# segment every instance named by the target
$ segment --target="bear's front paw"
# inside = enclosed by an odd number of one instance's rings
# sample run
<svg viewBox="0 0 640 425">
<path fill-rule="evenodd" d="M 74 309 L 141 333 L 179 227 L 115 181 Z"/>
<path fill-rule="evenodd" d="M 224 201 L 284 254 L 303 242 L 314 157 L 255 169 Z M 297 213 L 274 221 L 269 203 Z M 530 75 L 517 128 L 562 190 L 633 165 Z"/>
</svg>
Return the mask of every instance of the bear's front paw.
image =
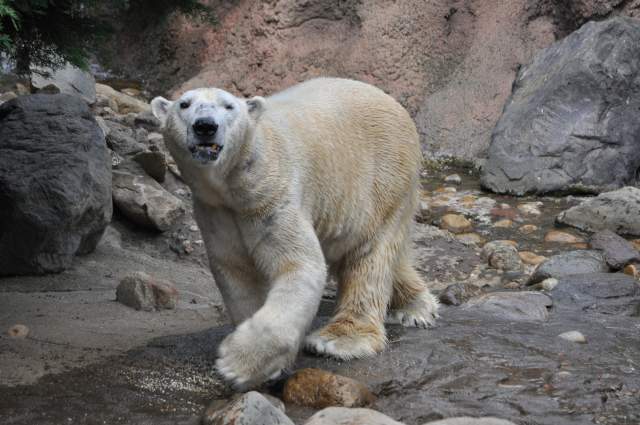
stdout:
<svg viewBox="0 0 640 425">
<path fill-rule="evenodd" d="M 240 325 L 233 333 L 226 337 L 219 348 L 219 357 L 216 363 L 216 368 L 219 373 L 238 390 L 245 390 L 256 386 L 268 380 L 277 378 L 283 369 L 291 365 L 295 359 L 298 343 L 288 335 L 266 325 L 257 323 L 254 319 L 249 319 Z"/>
</svg>

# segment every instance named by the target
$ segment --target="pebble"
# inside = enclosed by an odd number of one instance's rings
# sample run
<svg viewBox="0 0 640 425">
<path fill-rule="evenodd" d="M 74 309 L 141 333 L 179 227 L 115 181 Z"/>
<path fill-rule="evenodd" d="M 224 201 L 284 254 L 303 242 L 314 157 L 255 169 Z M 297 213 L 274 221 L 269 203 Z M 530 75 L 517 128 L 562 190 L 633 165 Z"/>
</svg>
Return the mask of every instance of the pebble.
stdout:
<svg viewBox="0 0 640 425">
<path fill-rule="evenodd" d="M 451 201 L 449 197 L 440 195 L 440 196 L 432 198 L 432 200 L 428 204 L 432 207 L 445 207 L 450 205 Z"/>
<path fill-rule="evenodd" d="M 451 231 L 453 233 L 465 233 L 472 229 L 472 223 L 468 219 L 461 215 L 455 214 L 445 214 L 441 219 L 441 223 L 440 228 Z"/>
<path fill-rule="evenodd" d="M 539 283 L 540 289 L 547 291 L 551 291 L 552 290 L 557 286 L 559 282 L 558 279 L 554 278 L 548 278 Z"/>
<path fill-rule="evenodd" d="M 470 245 L 480 245 L 484 243 L 485 242 L 484 240 L 479 234 L 475 233 L 461 233 L 463 234 L 459 234 L 455 235 L 456 239 L 463 243 L 463 244 Z"/>
<path fill-rule="evenodd" d="M 517 242 L 510 240 L 495 240 L 486 243 L 483 247 L 483 254 L 485 258 L 489 258 L 494 251 L 501 245 L 508 245 L 513 247 L 517 249 L 518 245 Z"/>
<path fill-rule="evenodd" d="M 540 207 L 544 204 L 541 202 L 530 202 L 528 203 L 524 203 L 517 205 L 517 209 L 524 214 L 531 215 L 541 215 Z"/>
<path fill-rule="evenodd" d="M 503 219 L 498 221 L 493 224 L 493 227 L 498 228 L 509 228 L 513 226 L 513 221 L 509 219 Z"/>
<path fill-rule="evenodd" d="M 488 264 L 492 267 L 500 270 L 511 271 L 522 270 L 522 262 L 515 247 L 507 244 L 503 244 L 495 247 L 488 257 Z"/>
<path fill-rule="evenodd" d="M 507 208 L 494 208 L 490 210 L 490 212 L 491 216 L 496 217 L 504 218 L 514 220 L 518 218 L 519 216 L 517 211 L 509 207 Z"/>
<path fill-rule="evenodd" d="M 360 408 L 329 407 L 314 414 L 304 425 L 404 425 L 381 413 L 370 409 Z M 263 422 L 258 423 L 263 425 Z"/>
<path fill-rule="evenodd" d="M 450 285 L 443 290 L 439 297 L 439 299 L 443 304 L 448 305 L 458 306 L 475 297 L 483 293 L 483 291 L 479 286 L 466 282 L 464 283 L 458 283 Z"/>
<path fill-rule="evenodd" d="M 629 264 L 623 268 L 623 273 L 637 278 L 639 276 L 638 271 L 638 267 L 634 264 Z"/>
<path fill-rule="evenodd" d="M 530 234 L 535 232 L 538 230 L 538 226 L 530 224 L 528 224 L 521 226 L 519 229 L 520 232 L 524 234 Z"/>
<path fill-rule="evenodd" d="M 584 239 L 581 238 L 570 233 L 556 230 L 552 230 L 547 232 L 544 238 L 545 243 L 546 242 L 563 243 L 572 244 L 585 243 Z"/>
<path fill-rule="evenodd" d="M 178 298 L 178 292 L 174 285 L 168 282 L 156 279 L 144 272 L 135 272 L 124 277 L 121 281 L 116 290 L 116 300 L 121 303 L 137 310 L 150 311 L 157 309 L 175 309 Z"/>
<path fill-rule="evenodd" d="M 541 263 L 547 259 L 547 257 L 536 254 L 534 252 L 528 251 L 522 251 L 518 253 L 523 263 L 530 265 L 537 265 Z"/>
<path fill-rule="evenodd" d="M 446 177 L 445 176 L 444 182 L 458 185 L 462 183 L 462 178 L 457 174 L 453 174 Z"/>
<path fill-rule="evenodd" d="M 440 187 L 436 189 L 433 191 L 436 193 L 456 193 L 457 191 L 457 189 L 453 187 Z"/>
<path fill-rule="evenodd" d="M 14 338 L 19 338 L 19 339 L 27 337 L 30 331 L 28 327 L 25 325 L 21 324 L 17 324 L 9 328 L 9 329 L 7 333 L 9 337 Z"/>
<path fill-rule="evenodd" d="M 372 404 L 375 400 L 375 396 L 365 385 L 355 380 L 323 370 L 314 368 L 307 368 L 299 370 L 285 382 L 283 392 L 283 400 L 288 403 L 314 408 L 323 408 L 332 406 L 355 407 L 360 407 Z"/>
<path fill-rule="evenodd" d="M 585 343 L 587 342 L 585 337 L 581 332 L 577 331 L 568 331 L 558 335 L 558 337 L 567 341 L 578 343 Z"/>
<path fill-rule="evenodd" d="M 640 239 L 634 239 L 630 241 L 634 246 L 636 250 L 640 251 Z"/>
</svg>

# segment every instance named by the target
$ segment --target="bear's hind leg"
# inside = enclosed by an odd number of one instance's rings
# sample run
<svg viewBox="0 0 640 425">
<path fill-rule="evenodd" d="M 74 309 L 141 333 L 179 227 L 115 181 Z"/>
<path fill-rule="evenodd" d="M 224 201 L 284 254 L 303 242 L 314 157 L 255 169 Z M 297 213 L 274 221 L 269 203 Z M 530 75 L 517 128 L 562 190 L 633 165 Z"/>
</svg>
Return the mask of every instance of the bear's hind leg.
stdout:
<svg viewBox="0 0 640 425">
<path fill-rule="evenodd" d="M 389 311 L 386 322 L 392 324 L 400 324 L 406 327 L 415 327 L 426 328 L 433 325 L 437 317 L 438 301 L 431 293 L 426 284 L 412 265 L 407 255 L 403 254 L 398 260 L 394 269 L 393 284 L 393 294 L 390 311 Z"/>
<path fill-rule="evenodd" d="M 393 259 L 397 250 L 394 243 L 381 237 L 370 250 L 362 248 L 344 258 L 338 274 L 339 290 L 336 312 L 329 324 L 306 337 L 305 346 L 308 351 L 341 359 L 351 359 L 371 356 L 383 350 L 386 345 L 384 319 L 392 294 L 392 271 Z"/>
</svg>

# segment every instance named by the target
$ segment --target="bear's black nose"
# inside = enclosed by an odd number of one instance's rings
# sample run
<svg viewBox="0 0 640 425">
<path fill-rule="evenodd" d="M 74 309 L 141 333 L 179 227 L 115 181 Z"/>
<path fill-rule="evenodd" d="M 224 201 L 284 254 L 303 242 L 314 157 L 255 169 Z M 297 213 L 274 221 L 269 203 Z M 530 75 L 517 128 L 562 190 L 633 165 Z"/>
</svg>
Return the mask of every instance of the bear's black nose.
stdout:
<svg viewBox="0 0 640 425">
<path fill-rule="evenodd" d="M 217 132 L 218 126 L 215 121 L 211 118 L 198 118 L 193 125 L 193 129 L 195 134 L 201 137 L 208 137 L 212 136 Z"/>
</svg>

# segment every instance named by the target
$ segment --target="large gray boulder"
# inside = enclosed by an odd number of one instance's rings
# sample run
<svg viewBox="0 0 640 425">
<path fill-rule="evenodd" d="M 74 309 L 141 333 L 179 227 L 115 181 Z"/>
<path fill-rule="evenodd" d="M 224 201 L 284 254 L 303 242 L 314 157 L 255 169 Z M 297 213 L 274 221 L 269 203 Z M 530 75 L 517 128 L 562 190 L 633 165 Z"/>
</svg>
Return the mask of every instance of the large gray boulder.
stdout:
<svg viewBox="0 0 640 425">
<path fill-rule="evenodd" d="M 502 115 L 493 132 L 487 158 L 481 177 L 483 186 L 495 192 L 515 194 L 586 191 L 595 193 L 615 189 L 635 180 L 636 171 L 640 166 L 640 122 L 638 115 L 640 108 L 640 78 L 640 21 L 629 18 L 617 17 L 601 22 L 589 22 L 577 31 L 538 54 L 533 62 L 520 70 Z"/>
<path fill-rule="evenodd" d="M 54 92 L 79 96 L 89 104 L 93 104 L 96 100 L 96 90 L 94 77 L 88 72 L 80 69 L 68 63 L 64 67 L 55 70 L 49 69 L 39 69 L 32 73 L 31 78 L 31 83 L 36 91 Z"/>
<path fill-rule="evenodd" d="M 61 271 L 69 267 L 75 254 L 85 254 L 94 250 L 112 215 L 110 159 L 103 134 L 85 102 L 75 96 L 59 94 L 23 96 L 0 105 L 0 275 L 35 274 Z"/>
<path fill-rule="evenodd" d="M 585 231 L 595 232 L 607 229 L 619 234 L 624 234 L 640 236 L 640 189 L 630 186 L 610 192 L 602 193 L 596 197 L 586 200 L 581 203 L 562 212 L 557 216 L 556 221 Z"/>
</svg>

